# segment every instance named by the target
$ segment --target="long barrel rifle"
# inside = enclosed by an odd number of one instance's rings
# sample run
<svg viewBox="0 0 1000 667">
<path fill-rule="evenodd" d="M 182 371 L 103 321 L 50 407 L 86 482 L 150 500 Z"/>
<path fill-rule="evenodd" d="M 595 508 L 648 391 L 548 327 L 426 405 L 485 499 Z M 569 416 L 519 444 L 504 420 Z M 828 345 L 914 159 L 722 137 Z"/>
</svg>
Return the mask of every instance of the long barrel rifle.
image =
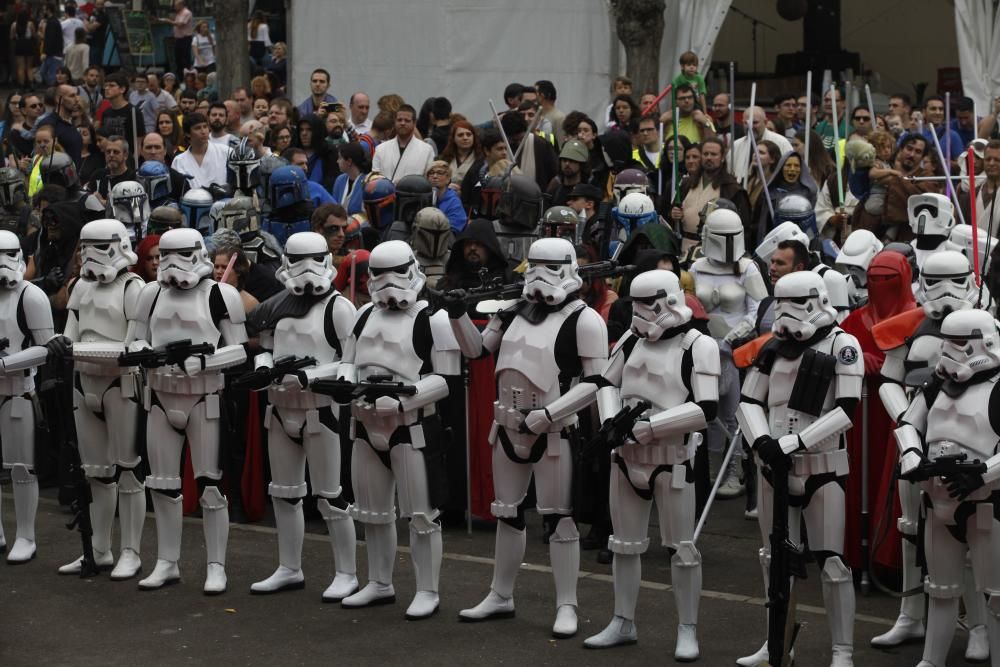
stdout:
<svg viewBox="0 0 1000 667">
<path fill-rule="evenodd" d="M 126 352 L 119 355 L 118 362 L 120 366 L 139 366 L 143 368 L 156 368 L 165 366 L 182 364 L 189 356 L 206 355 L 212 354 L 216 351 L 214 345 L 207 343 L 194 343 L 189 339 L 185 339 L 168 343 L 157 347 L 130 352 Z"/>
<path fill-rule="evenodd" d="M 392 380 L 392 375 L 374 374 L 368 376 L 366 380 L 357 383 L 341 379 L 321 379 L 313 381 L 310 385 L 310 390 L 316 393 L 332 397 L 337 403 L 346 404 L 357 399 L 361 399 L 370 404 L 375 402 L 379 397 L 386 396 L 397 398 L 401 396 L 412 396 L 416 394 L 417 390 L 415 386 Z"/>
<path fill-rule="evenodd" d="M 480 269 L 479 276 L 481 285 L 466 289 L 454 289 L 441 291 L 430 289 L 430 294 L 437 300 L 443 304 L 456 303 L 472 304 L 488 300 L 494 300 L 501 301 L 519 298 L 523 292 L 525 281 L 517 281 L 510 283 L 504 283 L 501 277 L 488 278 L 487 269 Z M 596 279 L 617 277 L 635 270 L 635 265 L 623 265 L 613 260 L 605 260 L 592 263 L 579 267 L 578 272 L 581 279 L 585 282 Z"/>
<path fill-rule="evenodd" d="M 641 400 L 632 406 L 625 406 L 613 417 L 605 421 L 597 432 L 586 444 L 583 451 L 585 456 L 598 452 L 609 451 L 622 444 L 629 435 L 636 423 L 646 411 L 652 407 L 651 401 Z"/>
<path fill-rule="evenodd" d="M 297 372 L 316 365 L 316 359 L 310 356 L 300 357 L 293 355 L 288 355 L 276 359 L 271 367 L 263 367 L 239 376 L 232 382 L 231 386 L 236 389 L 260 390 L 265 388 L 274 382 L 280 382 L 285 375 L 298 373 Z"/>
</svg>

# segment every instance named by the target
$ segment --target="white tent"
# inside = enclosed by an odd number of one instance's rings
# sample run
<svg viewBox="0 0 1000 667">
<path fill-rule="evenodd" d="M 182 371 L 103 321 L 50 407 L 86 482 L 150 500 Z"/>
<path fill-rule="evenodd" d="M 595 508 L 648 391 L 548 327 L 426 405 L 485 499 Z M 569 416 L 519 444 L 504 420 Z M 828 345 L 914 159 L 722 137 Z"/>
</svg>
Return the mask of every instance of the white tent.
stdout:
<svg viewBox="0 0 1000 667">
<path fill-rule="evenodd" d="M 606 0 L 369 0 L 357 3 L 332 3 L 328 0 L 291 0 L 289 12 L 290 82 L 292 99 L 297 103 L 308 95 L 310 72 L 319 66 L 332 72 L 332 93 L 345 102 L 354 91 L 362 90 L 372 95 L 372 102 L 385 93 L 398 93 L 417 107 L 429 96 L 447 96 L 455 109 L 477 121 L 489 117 L 488 99 L 503 107 L 502 90 L 510 81 L 530 84 L 539 79 L 553 80 L 558 92 L 557 105 L 564 111 L 579 109 L 597 119 L 606 109 L 611 79 L 619 72 L 611 72 L 612 48 L 619 48 Z M 731 0 L 668 0 L 660 77 L 666 82 L 677 70 L 678 54 L 689 49 L 698 52 L 705 66 Z"/>
</svg>

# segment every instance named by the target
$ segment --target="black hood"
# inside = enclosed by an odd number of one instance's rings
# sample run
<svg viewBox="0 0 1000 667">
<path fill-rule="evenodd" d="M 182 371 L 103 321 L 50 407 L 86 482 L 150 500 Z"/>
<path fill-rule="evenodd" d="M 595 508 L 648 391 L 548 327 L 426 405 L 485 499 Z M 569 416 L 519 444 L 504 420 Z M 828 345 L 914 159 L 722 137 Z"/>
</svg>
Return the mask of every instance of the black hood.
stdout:
<svg viewBox="0 0 1000 667">
<path fill-rule="evenodd" d="M 486 248 L 489 255 L 485 266 L 492 271 L 506 267 L 506 261 L 491 221 L 482 218 L 472 219 L 458 236 L 451 249 L 450 256 L 445 268 L 445 274 L 460 273 L 465 267 L 463 248 L 468 241 L 475 241 L 481 244 Z"/>
</svg>

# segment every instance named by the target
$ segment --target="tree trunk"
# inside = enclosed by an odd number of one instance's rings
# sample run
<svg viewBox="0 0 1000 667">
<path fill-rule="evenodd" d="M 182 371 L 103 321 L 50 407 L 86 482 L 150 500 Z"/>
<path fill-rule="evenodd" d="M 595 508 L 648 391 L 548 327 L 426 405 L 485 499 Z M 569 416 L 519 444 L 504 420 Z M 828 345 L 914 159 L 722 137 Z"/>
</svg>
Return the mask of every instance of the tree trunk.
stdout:
<svg viewBox="0 0 1000 667">
<path fill-rule="evenodd" d="M 215 0 L 212 8 L 216 29 L 216 47 L 219 99 L 228 99 L 235 88 L 248 86 L 250 78 L 248 43 L 246 33 L 246 27 L 248 20 L 248 3 L 244 0 Z"/>
<path fill-rule="evenodd" d="M 636 97 L 647 91 L 659 92 L 661 85 L 659 79 L 659 65 L 661 41 L 663 37 L 665 4 L 665 0 L 613 0 L 612 4 L 616 21 L 617 34 L 626 51 L 626 74 L 633 82 L 633 90 Z"/>
</svg>

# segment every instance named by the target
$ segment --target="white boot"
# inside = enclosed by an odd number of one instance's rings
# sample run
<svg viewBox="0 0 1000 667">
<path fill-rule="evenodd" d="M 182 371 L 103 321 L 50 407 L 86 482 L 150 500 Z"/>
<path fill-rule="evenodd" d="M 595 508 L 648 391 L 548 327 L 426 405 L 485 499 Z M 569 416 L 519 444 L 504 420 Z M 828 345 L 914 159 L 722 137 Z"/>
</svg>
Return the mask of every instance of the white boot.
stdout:
<svg viewBox="0 0 1000 667">
<path fill-rule="evenodd" d="M 580 561 L 579 534 L 574 520 L 570 517 L 562 517 L 550 537 L 549 550 L 556 592 L 557 615 L 552 630 L 553 636 L 557 638 L 569 638 L 576 634 L 578 627 L 576 610 L 577 606 L 577 582 L 579 577 Z"/>
<path fill-rule="evenodd" d="M 766 638 L 760 648 L 752 654 L 738 658 L 735 663 L 741 667 L 755 667 L 760 664 L 769 662 L 769 655 Z M 761 567 L 764 587 L 764 599 L 767 599 L 769 586 L 770 553 L 768 548 L 761 548 L 758 553 L 759 562 Z M 758 494 L 762 490 L 758 485 Z M 767 619 L 767 613 L 764 618 Z"/>
<path fill-rule="evenodd" d="M 851 571 L 838 556 L 831 556 L 826 560 L 821 573 L 821 580 L 824 603 L 826 608 L 832 643 L 832 654 L 831 667 L 851 667 L 853 663 L 853 627 L 855 612 L 855 596 Z"/>
<path fill-rule="evenodd" d="M 513 592 L 516 576 L 524 555 L 526 543 L 526 535 L 524 529 L 518 529 L 501 520 L 497 522 L 497 529 L 495 541 L 495 562 L 491 589 L 487 596 L 475 607 L 461 610 L 459 616 L 461 621 L 474 622 L 490 619 L 512 618 L 515 614 Z"/>
<path fill-rule="evenodd" d="M 155 491 L 152 494 L 157 537 L 157 561 L 152 573 L 137 584 L 141 590 L 154 590 L 178 582 L 180 578 L 178 565 L 182 534 L 183 496 L 171 497 Z"/>
<path fill-rule="evenodd" d="M 117 483 L 107 484 L 97 480 L 88 480 L 92 499 L 89 509 L 93 534 L 91 540 L 94 560 L 99 570 L 108 570 L 114 565 L 114 558 L 111 548 L 111 533 L 117 499 Z M 58 568 L 58 573 L 62 575 L 80 575 L 82 568 L 83 555 L 75 560 Z"/>
<path fill-rule="evenodd" d="M 200 501 L 203 512 L 203 527 L 206 545 L 207 567 L 206 577 L 203 589 L 204 595 L 217 595 L 225 592 L 227 585 L 227 579 L 225 571 L 225 563 L 229 529 L 228 503 L 217 486 L 207 486 L 203 492 Z"/>
<path fill-rule="evenodd" d="M 16 538 L 8 553 L 7 560 L 8 564 L 18 564 L 25 563 L 35 558 L 36 553 L 35 536 L 35 520 L 37 509 L 39 493 L 37 477 L 21 465 L 15 465 L 11 471 L 17 528 Z"/>
<path fill-rule="evenodd" d="M 361 590 L 341 600 L 341 605 L 346 608 L 355 608 L 378 605 L 395 603 L 395 594 L 392 582 L 392 576 L 396 553 L 397 539 L 395 523 L 375 524 L 367 523 L 365 527 L 365 533 L 368 563 L 369 581 Z"/>
<path fill-rule="evenodd" d="M 966 611 L 966 625 L 968 629 L 968 637 L 964 658 L 970 662 L 986 662 L 990 656 L 989 638 L 987 628 L 987 618 L 986 599 L 984 595 L 976 591 L 975 579 L 971 563 L 967 557 L 963 573 L 963 599 Z"/>
<path fill-rule="evenodd" d="M 439 604 L 439 578 L 443 549 L 441 528 L 439 524 L 427 520 L 426 515 L 414 515 L 409 525 L 411 554 L 416 580 L 416 593 L 405 614 L 406 620 L 419 620 L 428 618 L 437 612 Z"/>
<path fill-rule="evenodd" d="M 125 470 L 120 476 L 118 486 L 118 504 L 121 535 L 121 548 L 118 561 L 110 576 L 112 580 L 128 580 L 137 575 L 141 569 L 140 548 L 146 512 L 146 498 L 144 484 L 138 481 L 132 470 Z"/>
<path fill-rule="evenodd" d="M 671 582 L 677 608 L 679 621 L 674 658 L 680 662 L 689 662 L 697 660 L 699 656 L 699 648 L 696 632 L 700 595 L 702 586 L 702 571 L 700 554 L 691 541 L 680 542 L 678 551 L 671 557 Z"/>
<path fill-rule="evenodd" d="M 633 644 L 637 643 L 637 631 L 634 621 L 615 615 L 606 628 L 599 633 L 588 638 L 584 642 L 584 648 L 596 649 L 609 648 L 615 646 Z M 620 556 L 616 553 L 615 560 Z"/>
<path fill-rule="evenodd" d="M 293 503 L 281 498 L 272 498 L 278 539 L 279 566 L 271 576 L 264 580 L 251 584 L 251 594 L 268 594 L 288 590 L 299 590 L 304 588 L 304 574 L 301 568 L 301 552 L 304 539 L 304 519 L 301 500 L 295 499 Z"/>
<path fill-rule="evenodd" d="M 900 605 L 900 613 L 893 627 L 888 631 L 873 638 L 870 643 L 873 647 L 882 648 L 898 646 L 908 642 L 918 641 L 924 638 L 925 630 L 923 621 L 924 609 L 924 598 L 923 593 L 902 598 Z M 916 546 L 908 540 L 902 539 L 902 550 L 903 578 L 902 584 L 903 590 L 911 590 L 919 585 L 922 577 L 920 570 L 916 565 Z"/>
<path fill-rule="evenodd" d="M 334 579 L 322 595 L 323 602 L 339 602 L 354 593 L 360 588 L 356 573 L 356 538 L 355 525 L 348 511 L 331 505 L 327 499 L 321 498 L 317 504 L 327 526 L 335 563 L 336 574 Z"/>
</svg>

